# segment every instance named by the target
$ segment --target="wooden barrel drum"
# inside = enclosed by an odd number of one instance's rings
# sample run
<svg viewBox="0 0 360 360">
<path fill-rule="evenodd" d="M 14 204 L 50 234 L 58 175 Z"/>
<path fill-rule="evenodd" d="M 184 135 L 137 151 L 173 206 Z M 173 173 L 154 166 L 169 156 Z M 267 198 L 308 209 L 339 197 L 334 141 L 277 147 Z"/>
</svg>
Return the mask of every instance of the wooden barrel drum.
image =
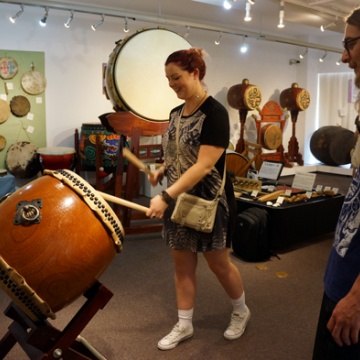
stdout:
<svg viewBox="0 0 360 360">
<path fill-rule="evenodd" d="M 308 91 L 304 89 L 298 87 L 298 83 L 293 83 L 291 88 L 286 89 L 280 93 L 280 103 L 281 107 L 286 109 L 290 111 L 304 111 L 309 107 L 310 103 L 310 95 Z"/>
<path fill-rule="evenodd" d="M 242 83 L 233 86 L 228 90 L 227 99 L 230 106 L 238 110 L 253 110 L 258 109 L 261 102 L 261 91 L 257 86 L 249 84 L 248 79 L 243 79 Z"/>
<path fill-rule="evenodd" d="M 351 150 L 355 147 L 356 139 L 353 132 L 351 130 L 337 126 L 324 126 L 314 132 L 310 140 L 310 149 L 315 158 L 327 165 L 337 166 L 351 163 Z"/>
<path fill-rule="evenodd" d="M 81 178 L 70 170 L 52 171 L 46 170 L 45 175 L 29 183 L 0 202 L 0 287 L 33 319 L 56 318 L 55 313 L 69 304 L 90 288 L 105 270 L 117 252 L 121 252 L 124 232 L 121 224 L 112 210 L 99 193 Z"/>
<path fill-rule="evenodd" d="M 168 56 L 173 52 L 178 50 L 191 48 L 191 46 L 184 38 L 169 30 L 158 28 L 142 30 L 118 42 L 116 47 L 110 55 L 105 74 L 105 87 L 106 93 L 116 111 L 129 111 L 141 118 L 154 121 L 168 121 L 170 110 L 180 104 L 180 100 L 176 97 L 169 87 L 168 82 L 164 75 L 164 64 Z"/>
</svg>

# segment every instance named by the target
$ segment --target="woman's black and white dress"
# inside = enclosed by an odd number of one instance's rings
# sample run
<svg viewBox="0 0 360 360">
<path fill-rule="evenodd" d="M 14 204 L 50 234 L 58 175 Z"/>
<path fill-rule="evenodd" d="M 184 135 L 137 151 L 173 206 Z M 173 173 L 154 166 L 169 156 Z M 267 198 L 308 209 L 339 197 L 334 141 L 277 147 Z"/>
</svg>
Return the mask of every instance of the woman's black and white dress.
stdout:
<svg viewBox="0 0 360 360">
<path fill-rule="evenodd" d="M 176 125 L 180 120 L 179 137 L 179 160 L 181 173 L 183 173 L 197 161 L 200 145 L 209 145 L 222 147 L 226 149 L 229 143 L 230 130 L 228 113 L 224 106 L 210 96 L 205 101 L 192 115 L 180 117 L 183 105 L 171 110 L 168 130 L 163 137 L 162 143 L 167 172 L 168 186 L 170 186 L 178 179 L 177 162 Z M 164 219 L 163 236 L 170 248 L 175 249 L 186 249 L 196 252 L 204 252 L 231 246 L 231 239 L 236 211 L 236 206 L 233 189 L 230 179 L 227 177 L 224 191 L 218 207 L 214 228 L 211 233 L 205 233 L 173 223 L 170 219 L 175 203 L 171 204 L 164 213 Z M 225 151 L 215 165 L 215 168 L 188 192 L 205 199 L 214 199 L 221 185 L 225 163 L 226 156 Z"/>
</svg>

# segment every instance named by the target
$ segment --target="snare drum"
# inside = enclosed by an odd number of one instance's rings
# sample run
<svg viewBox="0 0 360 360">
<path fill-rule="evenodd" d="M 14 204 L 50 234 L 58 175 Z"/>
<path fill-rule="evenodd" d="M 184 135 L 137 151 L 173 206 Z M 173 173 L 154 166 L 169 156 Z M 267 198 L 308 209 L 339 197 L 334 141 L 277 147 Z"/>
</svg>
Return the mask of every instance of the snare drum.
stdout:
<svg viewBox="0 0 360 360">
<path fill-rule="evenodd" d="M 68 147 L 45 147 L 43 148 L 39 148 L 37 151 L 39 155 L 39 159 L 43 170 L 46 169 L 54 170 L 61 169 L 72 169 L 75 163 L 75 149 Z"/>
<path fill-rule="evenodd" d="M 5 164 L 8 171 L 13 175 L 18 178 L 32 178 L 41 170 L 41 166 L 39 160 L 37 152 L 37 146 L 29 142 L 18 142 L 11 145 L 7 151 L 5 160 Z"/>
<path fill-rule="evenodd" d="M 56 318 L 55 313 L 75 300 L 94 285 L 116 254 L 122 250 L 124 231 L 120 222 L 110 207 L 96 191 L 78 175 L 69 170 L 53 171 L 46 170 L 44 176 L 40 177 L 21 188 L 0 203 L 0 287 L 33 319 Z"/>
<path fill-rule="evenodd" d="M 106 130 L 106 129 L 101 123 L 83 123 L 81 129 L 81 135 L 79 147 L 80 153 L 80 159 L 83 169 L 89 171 L 100 170 L 96 168 L 96 137 L 99 136 L 101 145 L 102 155 L 101 164 L 105 173 L 110 173 L 114 171 L 117 165 L 120 142 L 120 135 L 115 134 Z"/>
<path fill-rule="evenodd" d="M 168 56 L 173 52 L 178 50 L 191 48 L 191 45 L 185 39 L 174 32 L 169 30 L 158 28 L 142 30 L 120 41 L 110 55 L 105 74 L 106 92 L 116 111 L 124 110 L 129 111 L 142 118 L 155 121 L 168 121 L 170 110 L 180 104 L 180 101 L 169 87 L 166 79 L 164 75 L 164 64 Z"/>
</svg>

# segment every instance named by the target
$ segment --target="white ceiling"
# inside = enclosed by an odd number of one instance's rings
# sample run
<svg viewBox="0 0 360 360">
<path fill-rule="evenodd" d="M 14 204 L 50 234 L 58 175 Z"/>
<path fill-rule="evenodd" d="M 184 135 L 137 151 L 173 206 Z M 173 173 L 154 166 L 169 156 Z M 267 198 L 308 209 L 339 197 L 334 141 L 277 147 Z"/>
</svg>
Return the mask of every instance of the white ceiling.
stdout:
<svg viewBox="0 0 360 360">
<path fill-rule="evenodd" d="M 344 19 L 353 8 L 360 5 L 360 0 L 285 0 L 285 28 L 281 29 L 276 28 L 279 21 L 280 0 L 255 0 L 255 4 L 251 6 L 252 22 L 244 22 L 246 0 L 235 0 L 232 10 L 225 10 L 222 5 L 223 0 L 100 0 L 51 0 L 47 1 L 31 0 L 23 0 L 24 5 L 51 6 L 60 9 L 92 9 L 99 13 L 125 13 L 131 15 L 135 18 L 140 18 L 146 16 L 152 19 L 160 19 L 175 23 L 179 25 L 194 27 L 200 25 L 212 29 L 222 29 L 229 32 L 233 31 L 254 34 L 269 34 L 275 36 L 290 38 L 296 38 L 309 36 L 326 37 L 334 31 L 338 34 L 344 32 Z M 327 31 L 321 34 L 319 27 L 336 21 L 336 26 L 329 27 Z M 0 2 L 19 4 L 19 1 L 1 1 Z M 333 44 L 339 48 L 342 44 Z"/>
<path fill-rule="evenodd" d="M 255 0 L 255 4 L 251 6 L 252 21 L 248 23 L 244 22 L 246 0 L 235 0 L 233 9 L 226 11 L 222 7 L 223 0 L 106 0 L 78 0 L 72 1 L 64 0 L 62 1 L 48 1 L 48 3 L 59 3 L 66 4 L 70 7 L 76 5 L 84 5 L 104 9 L 121 10 L 132 13 L 139 13 L 153 16 L 212 25 L 213 26 L 221 26 L 257 32 L 283 33 L 287 36 L 315 35 L 321 25 L 336 21 L 337 25 L 328 29 L 332 31 L 343 32 L 344 26 L 344 18 L 355 7 L 360 5 L 360 0 L 285 0 L 285 28 L 281 30 L 277 29 L 277 25 L 279 17 L 280 0 Z"/>
</svg>

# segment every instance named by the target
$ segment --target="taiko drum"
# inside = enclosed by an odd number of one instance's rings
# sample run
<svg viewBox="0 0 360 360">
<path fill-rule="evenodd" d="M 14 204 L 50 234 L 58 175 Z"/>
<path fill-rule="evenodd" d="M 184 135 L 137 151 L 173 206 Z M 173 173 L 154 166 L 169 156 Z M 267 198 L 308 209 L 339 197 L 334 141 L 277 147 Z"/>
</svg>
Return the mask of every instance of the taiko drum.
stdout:
<svg viewBox="0 0 360 360">
<path fill-rule="evenodd" d="M 55 313 L 68 305 L 90 288 L 98 279 L 112 260 L 116 253 L 121 251 L 124 233 L 120 222 L 109 206 L 95 190 L 79 176 L 69 170 L 50 171 L 46 170 L 45 175 L 27 184 L 0 202 L 0 286 L 32 319 L 55 318 Z"/>
</svg>

